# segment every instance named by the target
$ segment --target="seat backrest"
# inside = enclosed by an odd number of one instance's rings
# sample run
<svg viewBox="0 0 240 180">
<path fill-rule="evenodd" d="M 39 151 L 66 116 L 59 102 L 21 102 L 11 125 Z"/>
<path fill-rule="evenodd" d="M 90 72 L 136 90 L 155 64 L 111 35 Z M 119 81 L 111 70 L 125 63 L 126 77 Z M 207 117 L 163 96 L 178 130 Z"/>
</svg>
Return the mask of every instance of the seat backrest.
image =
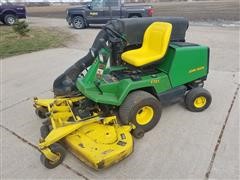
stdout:
<svg viewBox="0 0 240 180">
<path fill-rule="evenodd" d="M 140 18 L 131 18 L 115 19 L 110 21 L 105 25 L 112 28 L 119 33 L 124 35 L 128 42 L 128 46 L 142 45 L 144 34 L 146 30 L 152 23 L 157 22 L 167 22 L 171 24 L 172 24 L 171 42 L 184 42 L 187 29 L 188 29 L 189 23 L 187 19 L 182 17 L 144 17 Z"/>
<path fill-rule="evenodd" d="M 170 23 L 164 22 L 154 22 L 148 27 L 144 34 L 143 45 L 142 43 L 142 48 L 145 49 L 150 52 L 154 51 L 155 52 L 159 54 L 161 54 L 161 56 L 164 56 L 167 50 L 171 36 L 172 26 Z"/>
</svg>

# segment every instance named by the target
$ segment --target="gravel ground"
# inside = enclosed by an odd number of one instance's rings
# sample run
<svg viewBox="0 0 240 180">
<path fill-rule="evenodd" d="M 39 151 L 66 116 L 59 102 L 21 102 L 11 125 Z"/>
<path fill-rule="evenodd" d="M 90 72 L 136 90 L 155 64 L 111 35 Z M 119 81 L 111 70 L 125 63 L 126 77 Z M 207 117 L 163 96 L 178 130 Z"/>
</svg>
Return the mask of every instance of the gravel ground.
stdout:
<svg viewBox="0 0 240 180">
<path fill-rule="evenodd" d="M 240 17 L 239 12 L 240 12 L 239 0 L 219 0 L 217 1 L 211 1 L 189 2 L 166 2 L 156 3 L 152 4 L 155 10 L 154 16 L 183 16 L 187 18 L 192 21 L 215 21 L 220 19 L 230 21 L 239 21 Z M 65 9 L 72 6 L 64 5 L 59 6 L 39 7 L 28 7 L 27 10 L 29 16 L 36 17 L 40 17 L 61 18 L 65 18 L 66 14 L 65 13 Z"/>
</svg>

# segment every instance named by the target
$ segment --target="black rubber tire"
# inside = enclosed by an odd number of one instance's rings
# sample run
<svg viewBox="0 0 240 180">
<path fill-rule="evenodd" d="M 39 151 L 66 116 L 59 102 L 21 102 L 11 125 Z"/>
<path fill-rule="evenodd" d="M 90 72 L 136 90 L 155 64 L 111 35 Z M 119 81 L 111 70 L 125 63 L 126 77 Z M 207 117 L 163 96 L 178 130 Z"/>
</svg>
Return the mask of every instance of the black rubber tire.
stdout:
<svg viewBox="0 0 240 180">
<path fill-rule="evenodd" d="M 60 157 L 58 161 L 54 162 L 53 162 L 45 157 L 44 154 L 41 154 L 40 158 L 41 162 L 46 168 L 51 169 L 55 168 L 56 167 L 63 162 L 63 161 L 65 157 L 66 151 L 62 145 L 58 143 L 55 143 L 51 145 L 50 148 L 52 152 L 60 155 Z"/>
<path fill-rule="evenodd" d="M 17 19 L 15 15 L 13 14 L 6 14 L 4 17 L 4 24 L 9 25 L 14 25 L 16 23 Z"/>
<path fill-rule="evenodd" d="M 72 24 L 75 29 L 82 29 L 86 27 L 85 25 L 85 21 L 83 17 L 81 16 L 74 16 L 72 19 Z"/>
<path fill-rule="evenodd" d="M 144 138 L 144 130 L 143 129 L 138 127 L 139 128 L 137 128 L 133 130 L 131 131 L 133 132 L 131 132 L 134 137 L 138 139 L 142 138 L 143 136 Z"/>
<path fill-rule="evenodd" d="M 197 88 L 192 89 L 186 94 L 185 99 L 185 104 L 188 109 L 193 112 L 199 112 L 203 111 L 209 107 L 212 101 L 212 98 L 210 93 L 205 89 L 201 87 L 197 87 Z M 201 96 L 202 96 L 206 98 L 206 103 L 203 107 L 199 108 L 194 105 L 194 102 L 196 98 L 200 97 Z"/>
<path fill-rule="evenodd" d="M 47 115 L 46 114 L 48 111 L 46 107 L 37 107 L 35 110 L 36 115 L 40 118 L 43 119 L 47 118 Z"/>
<path fill-rule="evenodd" d="M 143 91 L 134 91 L 128 95 L 122 105 L 120 106 L 119 111 L 120 122 L 123 124 L 129 124 L 129 122 L 133 123 L 137 128 L 141 128 L 144 132 L 146 132 L 152 129 L 156 126 L 160 119 L 161 115 L 161 105 L 159 100 L 151 94 L 147 92 Z M 139 124 L 136 120 L 136 116 L 139 110 L 145 106 L 150 106 L 153 110 L 154 111 L 153 118 L 147 124 L 143 125 Z"/>
<path fill-rule="evenodd" d="M 48 125 L 42 125 L 40 129 L 40 133 L 42 138 L 45 139 L 48 135 L 50 131 Z"/>
</svg>

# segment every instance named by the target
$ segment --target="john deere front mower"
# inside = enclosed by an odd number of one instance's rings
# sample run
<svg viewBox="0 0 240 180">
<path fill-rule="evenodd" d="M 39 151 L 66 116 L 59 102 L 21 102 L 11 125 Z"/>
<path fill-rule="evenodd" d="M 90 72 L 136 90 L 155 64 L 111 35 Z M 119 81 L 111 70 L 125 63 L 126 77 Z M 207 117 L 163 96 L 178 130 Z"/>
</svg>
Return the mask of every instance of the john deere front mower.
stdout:
<svg viewBox="0 0 240 180">
<path fill-rule="evenodd" d="M 194 112 L 200 112 L 208 108 L 211 103 L 211 94 L 203 88 L 204 82 L 207 78 L 209 61 L 209 50 L 207 46 L 191 43 L 185 41 L 185 34 L 188 27 L 188 21 L 183 18 L 140 18 L 138 19 L 130 19 L 112 20 L 99 32 L 88 54 L 73 65 L 55 80 L 53 87 L 55 97 L 51 99 L 34 99 L 34 106 L 39 117 L 47 119 L 41 128 L 41 136 L 39 147 L 42 153 L 41 158 L 44 165 L 49 168 L 54 168 L 63 161 L 65 154 L 65 147 L 71 151 L 81 160 L 90 166 L 96 169 L 104 168 L 118 162 L 128 156 L 133 151 L 133 140 L 132 135 L 137 138 L 143 137 L 144 133 L 155 127 L 160 120 L 162 105 L 184 100 L 187 108 Z"/>
</svg>

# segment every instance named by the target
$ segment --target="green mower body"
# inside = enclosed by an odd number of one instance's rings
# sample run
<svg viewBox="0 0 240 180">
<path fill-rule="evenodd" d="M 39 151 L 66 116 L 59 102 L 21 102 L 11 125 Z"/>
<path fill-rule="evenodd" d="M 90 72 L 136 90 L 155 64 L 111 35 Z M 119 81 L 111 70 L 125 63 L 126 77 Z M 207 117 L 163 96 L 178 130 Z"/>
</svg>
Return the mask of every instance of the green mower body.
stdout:
<svg viewBox="0 0 240 180">
<path fill-rule="evenodd" d="M 145 70 L 138 69 L 137 72 L 128 74 L 130 68 L 126 66 L 117 66 L 106 68 L 103 73 L 102 78 L 98 80 L 97 72 L 101 64 L 99 60 L 95 61 L 86 75 L 86 76 L 77 80 L 76 85 L 79 91 L 85 96 L 93 101 L 98 103 L 116 106 L 120 106 L 129 93 L 136 90 L 143 90 L 147 91 L 155 96 L 157 96 L 174 88 L 177 88 L 183 85 L 186 85 L 195 81 L 206 78 L 208 73 L 209 55 L 209 48 L 206 46 L 182 42 L 171 43 L 164 58 L 161 62 L 154 64 L 156 70 L 148 70 L 147 66 Z"/>
</svg>

